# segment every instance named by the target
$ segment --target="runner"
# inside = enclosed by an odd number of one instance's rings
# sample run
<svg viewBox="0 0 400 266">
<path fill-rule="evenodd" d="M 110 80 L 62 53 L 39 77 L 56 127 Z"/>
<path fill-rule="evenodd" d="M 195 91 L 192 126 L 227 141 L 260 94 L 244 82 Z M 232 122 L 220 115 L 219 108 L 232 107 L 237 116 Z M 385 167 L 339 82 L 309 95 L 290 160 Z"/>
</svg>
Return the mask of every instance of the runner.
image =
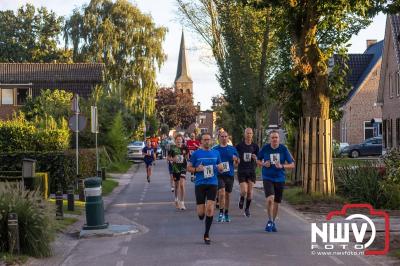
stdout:
<svg viewBox="0 0 400 266">
<path fill-rule="evenodd" d="M 219 206 L 220 212 L 218 218 L 218 222 L 231 222 L 231 217 L 230 219 L 229 212 L 230 194 L 232 190 L 234 182 L 234 167 L 238 167 L 237 166 L 239 162 L 237 150 L 233 146 L 228 144 L 229 137 L 226 131 L 224 131 L 219 133 L 219 145 L 212 149 L 219 151 L 223 167 L 223 172 L 218 175 L 218 190 Z"/>
<path fill-rule="evenodd" d="M 171 162 L 168 158 L 168 155 L 170 151 L 172 143 L 173 144 L 174 144 L 173 141 L 169 136 L 166 140 L 166 156 L 168 164 L 168 168 L 170 179 L 171 192 L 173 192 L 175 191 L 174 182 L 172 167 L 172 160 Z M 177 198 L 176 192 L 175 194 L 175 198 Z"/>
<path fill-rule="evenodd" d="M 146 140 L 146 146 L 142 149 L 142 153 L 144 156 L 144 161 L 146 165 L 147 179 L 147 180 L 150 184 L 151 173 L 152 175 L 152 169 L 151 167 L 153 163 L 156 159 L 156 156 L 154 150 L 151 145 L 151 141 L 150 140 Z"/>
<path fill-rule="evenodd" d="M 175 184 L 175 200 L 176 208 L 182 210 L 186 209 L 184 202 L 185 194 L 185 186 L 186 170 L 188 153 L 187 148 L 183 143 L 183 136 L 179 134 L 175 138 L 175 145 L 171 146 L 169 154 L 169 159 L 172 163 L 172 168 L 173 176 Z"/>
<path fill-rule="evenodd" d="M 240 193 L 239 208 L 243 210 L 244 201 L 246 197 L 246 202 L 244 215 L 247 217 L 250 217 L 250 206 L 252 198 L 253 187 L 256 181 L 256 174 L 255 172 L 257 156 L 259 149 L 258 145 L 252 142 L 253 136 L 253 130 L 250 128 L 246 128 L 244 133 L 245 139 L 240 143 L 236 147 L 240 159 L 238 167 L 238 179 L 240 186 Z"/>
<path fill-rule="evenodd" d="M 209 235 L 209 232 L 212 224 L 214 212 L 214 207 L 218 183 L 217 173 L 223 171 L 223 169 L 219 152 L 211 149 L 211 135 L 208 133 L 203 133 L 201 139 L 201 148 L 193 153 L 187 167 L 188 171 L 194 173 L 196 177 L 195 180 L 195 190 L 197 209 L 197 213 L 200 220 L 203 220 L 205 216 L 205 226 L 204 241 L 208 246 L 211 242 Z"/>
<path fill-rule="evenodd" d="M 189 159 L 191 155 L 191 154 L 199 148 L 201 144 L 200 141 L 196 140 L 196 136 L 195 133 L 191 133 L 190 138 L 187 142 L 187 147 L 189 151 Z M 194 182 L 194 175 L 195 174 L 191 173 L 191 181 Z"/>
<path fill-rule="evenodd" d="M 285 169 L 293 169 L 295 166 L 292 156 L 286 146 L 280 143 L 278 131 L 272 130 L 269 134 L 270 143 L 263 146 L 258 156 L 257 164 L 262 167 L 262 173 L 263 183 L 266 200 L 266 206 L 268 214 L 268 220 L 265 229 L 268 232 L 277 232 L 275 221 L 278 211 L 279 203 L 281 202 L 282 198 L 285 181 Z"/>
</svg>

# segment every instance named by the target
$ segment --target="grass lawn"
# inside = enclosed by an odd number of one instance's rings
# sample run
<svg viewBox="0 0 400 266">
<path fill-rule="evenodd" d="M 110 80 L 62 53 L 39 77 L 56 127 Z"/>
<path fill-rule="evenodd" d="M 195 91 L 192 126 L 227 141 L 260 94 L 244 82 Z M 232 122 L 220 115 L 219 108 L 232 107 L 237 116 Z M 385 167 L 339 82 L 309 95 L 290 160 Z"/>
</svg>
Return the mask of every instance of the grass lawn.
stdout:
<svg viewBox="0 0 400 266">
<path fill-rule="evenodd" d="M 397 249 L 390 251 L 389 255 L 397 258 L 400 259 L 400 249 Z"/>
<path fill-rule="evenodd" d="M 110 164 L 107 170 L 108 171 L 114 173 L 123 173 L 127 172 L 132 165 L 132 162 L 128 161 L 122 161 L 120 162 L 114 162 Z"/>
<path fill-rule="evenodd" d="M 23 264 L 28 260 L 28 256 L 24 255 L 15 255 L 7 253 L 0 252 L 0 264 L 1 266 L 3 261 L 5 264 L 6 265 L 21 265 Z"/>
<path fill-rule="evenodd" d="M 64 217 L 63 219 L 57 220 L 56 221 L 56 225 L 55 227 L 57 232 L 62 232 L 69 226 L 73 224 L 78 221 L 78 218 L 72 217 Z"/>
<path fill-rule="evenodd" d="M 284 194 L 283 198 L 288 202 L 293 205 L 308 204 L 319 203 L 323 202 L 324 203 L 337 203 L 342 204 L 346 202 L 346 200 L 342 197 L 335 195 L 337 196 L 331 196 L 329 197 L 317 194 L 311 195 L 306 194 L 303 192 L 301 187 L 288 187 L 288 188 L 284 190 Z"/>
<path fill-rule="evenodd" d="M 102 196 L 106 196 L 110 194 L 113 190 L 114 188 L 118 186 L 119 183 L 115 180 L 111 179 L 107 179 L 102 182 Z"/>
</svg>

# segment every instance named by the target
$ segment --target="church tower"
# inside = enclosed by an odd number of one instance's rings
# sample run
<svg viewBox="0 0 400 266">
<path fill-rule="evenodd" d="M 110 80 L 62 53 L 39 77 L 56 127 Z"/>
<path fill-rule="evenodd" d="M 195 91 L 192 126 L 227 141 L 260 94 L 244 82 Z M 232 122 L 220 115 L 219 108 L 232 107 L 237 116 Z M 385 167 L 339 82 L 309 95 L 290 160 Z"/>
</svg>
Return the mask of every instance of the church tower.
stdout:
<svg viewBox="0 0 400 266">
<path fill-rule="evenodd" d="M 176 77 L 174 82 L 176 91 L 182 93 L 189 93 L 193 96 L 193 82 L 190 76 L 188 66 L 186 50 L 185 45 L 183 29 L 182 32 L 180 47 L 177 69 Z"/>
</svg>

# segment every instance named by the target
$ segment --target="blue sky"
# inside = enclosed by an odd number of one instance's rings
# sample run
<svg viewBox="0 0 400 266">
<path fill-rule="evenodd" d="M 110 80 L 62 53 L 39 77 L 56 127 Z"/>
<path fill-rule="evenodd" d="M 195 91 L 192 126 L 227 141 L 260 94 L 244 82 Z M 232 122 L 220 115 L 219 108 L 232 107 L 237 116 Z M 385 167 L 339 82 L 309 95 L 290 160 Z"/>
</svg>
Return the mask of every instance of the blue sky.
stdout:
<svg viewBox="0 0 400 266">
<path fill-rule="evenodd" d="M 157 76 L 157 80 L 160 85 L 171 86 L 174 80 L 176 72 L 180 38 L 182 27 L 177 18 L 177 8 L 175 0 L 131 0 L 131 2 L 137 5 L 143 12 L 151 15 L 157 25 L 162 25 L 168 27 L 168 32 L 163 46 L 168 58 L 166 62 L 161 69 Z M 201 102 L 202 109 L 210 108 L 211 104 L 211 97 L 222 92 L 222 91 L 216 79 L 217 68 L 212 62 L 210 53 L 200 41 L 198 37 L 188 31 L 185 31 L 185 40 L 188 51 L 189 63 L 189 68 L 194 84 L 194 94 L 195 102 Z M 44 6 L 54 11 L 59 15 L 67 16 L 71 13 L 73 9 L 81 6 L 90 0 L 0 0 L 0 10 L 10 9 L 14 10 L 20 6 L 27 3 L 31 3 L 36 6 Z M 366 39 L 373 39 L 382 40 L 384 36 L 385 24 L 385 15 L 381 14 L 374 18 L 374 22 L 367 28 L 361 31 L 358 35 L 353 37 L 350 41 L 351 46 L 349 50 L 350 53 L 362 53 L 366 49 Z"/>
</svg>

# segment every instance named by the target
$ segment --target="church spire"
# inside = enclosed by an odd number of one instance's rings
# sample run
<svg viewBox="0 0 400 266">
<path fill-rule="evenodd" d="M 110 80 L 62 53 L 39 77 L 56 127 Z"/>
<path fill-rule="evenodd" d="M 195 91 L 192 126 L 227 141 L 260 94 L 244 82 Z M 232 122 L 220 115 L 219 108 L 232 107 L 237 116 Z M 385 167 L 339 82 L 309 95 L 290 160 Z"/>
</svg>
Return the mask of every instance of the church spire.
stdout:
<svg viewBox="0 0 400 266">
<path fill-rule="evenodd" d="M 192 84 L 193 82 L 190 76 L 188 66 L 186 50 L 185 46 L 184 33 L 182 29 L 182 33 L 180 46 L 178 62 L 177 67 L 177 71 L 175 81 L 175 88 L 179 91 L 187 93 L 192 93 Z"/>
</svg>

